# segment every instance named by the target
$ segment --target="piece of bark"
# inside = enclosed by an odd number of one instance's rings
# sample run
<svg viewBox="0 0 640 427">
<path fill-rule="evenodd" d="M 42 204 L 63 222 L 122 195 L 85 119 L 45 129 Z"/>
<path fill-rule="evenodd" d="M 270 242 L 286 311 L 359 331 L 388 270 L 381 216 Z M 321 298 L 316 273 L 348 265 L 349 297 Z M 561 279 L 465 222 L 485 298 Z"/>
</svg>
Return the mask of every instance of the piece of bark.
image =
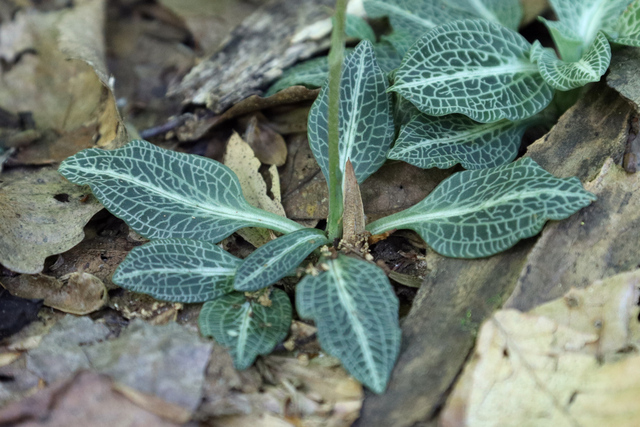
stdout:
<svg viewBox="0 0 640 427">
<path fill-rule="evenodd" d="M 548 134 L 531 145 L 526 154 L 549 172 L 561 178 L 576 176 L 584 182 L 589 181 L 597 176 L 602 166 L 610 156 L 616 163 L 620 163 L 624 154 L 630 125 L 629 121 L 633 112 L 628 103 L 615 92 L 603 84 L 598 84 L 561 117 L 558 122 Z"/>
<path fill-rule="evenodd" d="M 417 423 L 432 423 L 473 346 L 477 327 L 493 310 L 512 293 L 535 239 L 527 239 L 508 251 L 486 259 L 466 260 L 431 256 L 427 261 L 430 271 L 417 295 L 409 315 L 403 321 L 403 341 L 398 361 L 392 374 L 387 392 L 382 395 L 367 395 L 357 426 L 382 425 L 411 426 Z M 600 84 L 563 115 L 548 135 L 534 143 L 530 148 L 528 154 L 554 175 L 562 177 L 577 175 L 585 180 L 598 174 L 607 158 L 614 155 L 620 158 L 625 148 L 629 126 L 630 108 L 610 90 Z M 554 247 L 551 254 L 559 255 Z M 589 121 L 596 122 L 597 130 Z M 609 120 L 600 120 L 605 114 Z M 605 134 L 611 140 L 603 141 Z M 590 209 L 598 209 L 594 203 Z"/>
<path fill-rule="evenodd" d="M 320 39 L 295 37 L 305 28 L 328 17 L 326 7 L 331 7 L 334 2 L 327 0 L 301 0 L 294 2 L 283 0 L 274 0 L 260 8 L 246 19 L 232 33 L 226 44 L 209 58 L 204 60 L 191 70 L 177 86 L 170 89 L 169 95 L 182 96 L 187 103 L 204 105 L 218 115 L 235 103 L 251 95 L 259 93 L 261 88 L 277 78 L 283 70 L 299 60 L 307 58 L 328 47 L 328 38 L 324 34 Z"/>
<path fill-rule="evenodd" d="M 595 280 L 601 279 L 636 268 L 640 259 L 640 248 L 637 243 L 640 239 L 640 175 L 627 173 L 610 160 L 605 164 L 599 177 L 584 187 L 598 196 L 598 200 L 566 220 L 550 224 L 544 231 L 537 244 L 528 257 L 527 262 L 519 278 L 514 292 L 504 306 L 526 311 L 541 304 L 561 296 L 573 287 L 582 288 Z"/>
</svg>

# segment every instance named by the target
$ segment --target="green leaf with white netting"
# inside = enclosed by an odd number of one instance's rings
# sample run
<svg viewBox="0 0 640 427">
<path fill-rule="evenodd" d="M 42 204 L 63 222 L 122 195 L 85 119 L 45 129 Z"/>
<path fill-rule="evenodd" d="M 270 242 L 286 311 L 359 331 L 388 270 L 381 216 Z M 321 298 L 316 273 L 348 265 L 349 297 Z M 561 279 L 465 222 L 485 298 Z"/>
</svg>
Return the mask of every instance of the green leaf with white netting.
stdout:
<svg viewBox="0 0 640 427">
<path fill-rule="evenodd" d="M 234 281 L 233 287 L 239 291 L 255 291 L 270 285 L 287 275 L 290 271 L 294 269 L 314 250 L 322 245 L 330 243 L 330 241 L 322 231 L 315 229 L 308 228 L 294 232 L 271 241 L 257 249 L 247 257 L 239 268 Z"/>
<path fill-rule="evenodd" d="M 631 2 L 630 0 L 549 0 L 559 21 L 550 21 L 540 18 L 549 29 L 556 44 L 562 60 L 569 62 L 578 62 L 596 39 L 598 31 L 602 30 L 607 33 L 614 30 L 616 23 L 623 12 Z"/>
<path fill-rule="evenodd" d="M 365 40 L 358 45 L 352 54 L 344 59 L 340 84 L 340 134 L 339 149 L 340 153 L 339 166 L 340 182 L 343 182 L 347 160 L 351 160 L 358 183 L 362 182 L 382 165 L 386 159 L 386 155 L 393 139 L 394 128 L 390 110 L 390 99 L 386 91 L 388 86 L 386 76 L 377 64 L 371 43 Z M 310 110 L 308 122 L 308 137 L 311 149 L 325 177 L 329 176 L 328 165 L 328 92 L 326 84 Z"/>
<path fill-rule="evenodd" d="M 385 390 L 388 379 L 398 354 L 401 334 L 398 322 L 398 300 L 393 292 L 388 279 L 381 269 L 363 260 L 340 255 L 337 259 L 326 261 L 326 270 L 316 276 L 308 275 L 297 285 L 296 306 L 300 317 L 314 320 L 318 329 L 318 337 L 322 348 L 332 355 L 339 358 L 349 373 L 376 393 L 381 393 Z"/>
<path fill-rule="evenodd" d="M 373 30 L 366 20 L 358 16 L 347 13 L 345 21 L 345 32 L 346 36 L 360 40 L 367 40 L 375 44 L 376 40 L 375 34 Z"/>
<path fill-rule="evenodd" d="M 531 121 L 527 120 L 516 122 L 505 120 L 492 123 L 479 123 L 461 115 L 451 115 L 436 117 L 421 114 L 416 116 L 406 125 L 402 127 L 398 139 L 388 155 L 388 159 L 401 160 L 423 169 L 434 168 L 447 169 L 459 163 L 466 169 L 480 169 L 496 167 L 509 163 L 517 156 L 521 142 L 521 138 Z"/>
<path fill-rule="evenodd" d="M 381 36 L 381 41 L 390 43 L 395 49 L 398 53 L 401 58 L 407 53 L 412 46 L 420 37 L 424 33 L 420 34 L 413 34 L 406 31 L 400 30 L 395 30 L 390 34 Z"/>
<path fill-rule="evenodd" d="M 413 119 L 418 116 L 423 115 L 411 102 L 402 97 L 396 93 L 391 93 L 394 98 L 393 110 L 394 122 L 398 128 L 409 123 Z"/>
<path fill-rule="evenodd" d="M 424 32 L 450 21 L 473 17 L 470 13 L 443 4 L 441 0 L 364 0 L 364 7 L 367 14 L 370 18 L 378 18 L 387 16 L 394 30 L 403 30 L 417 38 L 421 36 Z"/>
<path fill-rule="evenodd" d="M 133 249 L 115 271 L 113 278 L 114 283 L 129 290 L 147 294 L 164 301 L 191 303 L 208 301 L 231 292 L 235 273 L 242 260 L 228 253 L 214 244 L 198 240 L 182 239 L 158 239 Z"/>
<path fill-rule="evenodd" d="M 495 22 L 512 29 L 517 30 L 523 16 L 523 9 L 520 0 L 443 0 L 444 3 L 454 8 L 471 13 L 476 17 Z"/>
<path fill-rule="evenodd" d="M 558 59 L 554 50 L 550 48 L 544 48 L 537 40 L 533 45 L 531 52 L 531 60 L 538 64 L 539 69 L 542 76 L 548 84 L 558 90 L 565 91 L 584 86 L 588 83 L 599 81 L 601 77 L 607 70 L 611 59 L 611 50 L 609 42 L 603 32 L 599 32 L 591 47 L 579 61 L 575 62 L 566 62 Z"/>
<path fill-rule="evenodd" d="M 530 44 L 516 32 L 497 24 L 481 20 L 463 20 L 445 24 L 424 35 L 410 50 L 404 58 L 401 67 L 396 71 L 394 84 L 390 89 L 410 101 L 425 114 L 440 116 L 453 113 L 462 113 L 479 122 L 493 122 L 505 119 L 516 121 L 532 116 L 546 107 L 552 99 L 553 90 L 543 79 L 536 65 L 529 60 Z"/>
<path fill-rule="evenodd" d="M 298 85 L 304 86 L 308 88 L 317 88 L 322 86 L 328 78 L 328 58 L 325 56 L 305 61 L 292 67 L 283 72 L 282 76 L 267 90 L 265 96 L 270 96 L 288 87 Z"/>
<path fill-rule="evenodd" d="M 270 353 L 278 342 L 282 341 L 288 333 L 292 315 L 292 308 L 289 298 L 285 292 L 277 289 L 272 289 L 269 298 L 272 304 L 268 307 L 245 297 L 244 293 L 234 292 L 205 303 L 202 308 L 198 320 L 200 331 L 204 336 L 211 336 L 220 344 L 228 348 L 233 360 L 235 368 L 241 370 L 248 368 L 253 363 L 257 356 Z"/>
<path fill-rule="evenodd" d="M 136 140 L 119 149 L 113 150 L 91 149 L 84 150 L 62 162 L 59 171 L 65 178 L 77 184 L 90 186 L 93 193 L 110 212 L 123 220 L 136 232 L 150 239 L 167 238 L 185 238 L 218 242 L 240 228 L 249 227 L 269 228 L 285 234 L 303 228 L 299 224 L 275 214 L 250 206 L 243 196 L 237 177 L 228 167 L 208 158 L 162 149 L 142 140 Z"/>
<path fill-rule="evenodd" d="M 640 0 L 637 0 L 632 2 L 619 18 L 615 24 L 613 30 L 614 36 L 611 41 L 617 44 L 640 47 Z"/>
<path fill-rule="evenodd" d="M 403 58 L 401 56 L 390 42 L 382 41 L 381 42 L 374 44 L 373 47 L 375 54 L 376 60 L 382 71 L 388 74 L 399 67 Z"/>
<path fill-rule="evenodd" d="M 495 168 L 460 172 L 446 179 L 422 201 L 408 209 L 369 224 L 366 229 L 374 235 L 395 229 L 410 229 L 415 231 L 437 252 L 446 256 L 464 258 L 476 258 L 489 256 L 508 249 L 520 240 L 537 234 L 548 220 L 559 220 L 564 219 L 594 201 L 596 196 L 584 190 L 578 178 L 563 179 L 557 178 L 547 172 L 529 158 L 524 158 L 513 163 Z"/>
</svg>

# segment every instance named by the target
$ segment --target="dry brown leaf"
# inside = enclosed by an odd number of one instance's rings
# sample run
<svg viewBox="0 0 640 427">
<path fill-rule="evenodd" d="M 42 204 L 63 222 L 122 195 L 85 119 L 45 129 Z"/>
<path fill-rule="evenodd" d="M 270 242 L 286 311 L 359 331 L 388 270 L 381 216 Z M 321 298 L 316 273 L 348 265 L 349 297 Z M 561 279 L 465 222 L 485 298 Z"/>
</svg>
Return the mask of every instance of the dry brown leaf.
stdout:
<svg viewBox="0 0 640 427">
<path fill-rule="evenodd" d="M 261 165 L 250 146 L 235 132 L 228 141 L 223 163 L 230 168 L 238 177 L 244 196 L 251 205 L 275 214 L 286 216 L 280 200 L 279 176 L 276 167 L 272 165 L 269 169 L 272 185 L 269 190 L 259 170 Z M 275 237 L 271 231 L 257 228 L 239 229 L 240 235 L 256 247 L 261 246 Z M 269 198 L 269 192 L 274 195 L 275 199 Z"/>
<path fill-rule="evenodd" d="M 352 246 L 356 246 L 361 240 L 365 231 L 365 217 L 360 190 L 351 161 L 347 160 L 345 171 L 345 181 L 343 195 L 343 204 L 344 208 L 343 219 L 343 239 L 345 243 Z"/>
<path fill-rule="evenodd" d="M 292 105 L 306 107 L 307 114 L 304 115 L 304 124 L 299 132 L 306 132 L 306 120 L 311 101 L 315 99 L 319 93 L 319 89 L 308 89 L 302 86 L 294 86 L 285 89 L 269 97 L 265 98 L 255 95 L 250 96 L 240 101 L 227 110 L 223 114 L 215 115 L 208 110 L 200 115 L 188 113 L 181 116 L 180 120 L 181 124 L 176 130 L 176 136 L 181 141 L 192 141 L 200 139 L 206 135 L 211 129 L 234 118 L 271 108 L 275 108 Z"/>
<path fill-rule="evenodd" d="M 637 352 L 640 342 L 631 342 L 630 326 L 638 323 L 640 284 L 640 269 L 596 283 L 583 290 L 573 290 L 564 297 L 526 313 L 513 310 L 500 310 L 481 326 L 474 354 L 448 401 L 441 418 L 442 426 L 604 426 L 635 426 L 640 415 L 638 400 L 640 393 L 640 357 Z M 629 353 L 629 346 L 633 346 L 636 350 Z M 627 354 L 615 354 L 623 351 Z"/>
<path fill-rule="evenodd" d="M 43 299 L 45 305 L 67 313 L 82 315 L 88 314 L 98 310 L 106 304 L 108 297 L 107 289 L 102 281 L 96 277 L 86 272 L 75 272 L 59 279 L 44 275 L 28 275 L 24 274 L 16 277 L 7 277 L 2 279 L 0 284 L 13 294 L 22 298 Z"/>
<path fill-rule="evenodd" d="M 6 24 L 14 34 L 0 42 L 0 51 L 11 60 L 11 67 L 4 73 L 0 88 L 0 106 L 11 112 L 31 112 L 36 128 L 42 135 L 39 141 L 21 149 L 10 161 L 14 164 L 43 164 L 60 161 L 81 149 L 96 145 L 105 148 L 113 148 L 123 145 L 127 141 L 126 131 L 116 108 L 115 98 L 112 94 L 104 57 L 104 0 L 82 0 L 75 3 L 73 8 L 64 8 L 56 12 L 40 13 L 29 9 L 18 10 L 13 20 Z"/>
<path fill-rule="evenodd" d="M 274 131 L 264 123 L 264 116 L 256 114 L 246 120 L 245 140 L 251 148 L 261 163 L 269 165 L 281 166 L 285 163 L 287 156 L 287 148 L 283 137 Z"/>
<path fill-rule="evenodd" d="M 0 263 L 13 271 L 30 274 L 43 271 L 45 257 L 66 251 L 81 241 L 84 236 L 83 227 L 93 215 L 103 208 L 92 196 L 86 201 L 87 189 L 67 182 L 53 169 L 42 169 L 35 171 L 14 171 L 3 174 L 0 186 Z"/>
</svg>

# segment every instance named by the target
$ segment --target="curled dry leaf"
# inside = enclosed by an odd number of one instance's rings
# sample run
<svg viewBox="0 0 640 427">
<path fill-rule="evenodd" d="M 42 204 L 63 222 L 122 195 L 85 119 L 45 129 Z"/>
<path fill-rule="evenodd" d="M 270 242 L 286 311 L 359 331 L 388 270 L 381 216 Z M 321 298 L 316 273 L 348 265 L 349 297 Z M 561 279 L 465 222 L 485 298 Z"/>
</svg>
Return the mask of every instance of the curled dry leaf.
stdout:
<svg viewBox="0 0 640 427">
<path fill-rule="evenodd" d="M 637 403 L 640 390 L 640 357 L 637 352 L 625 351 L 640 346 L 637 333 L 639 308 L 637 303 L 640 292 L 640 269 L 600 281 L 583 290 L 572 290 L 563 297 L 525 313 L 514 310 L 500 310 L 481 326 L 474 354 L 448 401 L 441 418 L 442 426 L 507 426 L 511 425 L 546 426 L 600 426 L 604 425 L 635 426 L 640 413 Z"/>
<path fill-rule="evenodd" d="M 245 140 L 252 149 L 259 161 L 264 164 L 270 165 L 281 166 L 285 163 L 287 156 L 287 147 L 283 137 L 264 123 L 264 116 L 253 115 L 247 120 L 242 120 L 246 123 Z"/>
<path fill-rule="evenodd" d="M 271 188 L 268 187 L 260 171 L 261 162 L 256 158 L 252 148 L 235 132 L 228 141 L 223 163 L 230 168 L 238 177 L 244 197 L 251 205 L 276 214 L 287 217 L 280 201 L 280 182 L 277 168 L 273 164 L 268 171 L 271 183 Z M 247 228 L 237 231 L 241 236 L 255 246 L 260 246 L 274 238 L 273 232 L 266 229 L 252 228 Z M 274 198 L 269 197 L 270 192 Z"/>
<path fill-rule="evenodd" d="M 80 242 L 84 236 L 83 227 L 95 213 L 103 208 L 93 197 L 86 199 L 89 190 L 67 182 L 54 169 L 41 169 L 34 171 L 14 171 L 3 174 L 0 184 L 0 263 L 11 270 L 22 273 L 34 274 L 43 270 L 45 257 L 66 251 Z"/>
<path fill-rule="evenodd" d="M 0 284 L 17 297 L 43 300 L 43 304 L 49 307 L 55 308 L 64 312 L 79 315 L 89 314 L 102 308 L 107 301 L 108 297 L 107 289 L 102 281 L 91 274 L 84 272 L 75 272 L 58 279 L 44 275 L 28 275 L 24 274 L 16 277 L 7 277 L 2 279 Z"/>
<path fill-rule="evenodd" d="M 122 145 L 127 139 L 125 129 L 116 107 L 116 102 L 109 83 L 109 74 L 105 65 L 104 36 L 105 0 L 84 0 L 75 3 L 74 7 L 46 13 L 37 13 L 24 9 L 18 9 L 10 22 L 3 22 L 3 30 L 8 37 L 3 36 L 0 45 L 0 54 L 11 66 L 4 72 L 0 87 L 0 106 L 10 112 L 19 113 L 29 112 L 32 116 L 35 128 L 42 136 L 37 142 L 21 149 L 10 161 L 14 164 L 45 164 L 60 161 L 82 149 L 94 146 L 112 148 Z"/>
</svg>

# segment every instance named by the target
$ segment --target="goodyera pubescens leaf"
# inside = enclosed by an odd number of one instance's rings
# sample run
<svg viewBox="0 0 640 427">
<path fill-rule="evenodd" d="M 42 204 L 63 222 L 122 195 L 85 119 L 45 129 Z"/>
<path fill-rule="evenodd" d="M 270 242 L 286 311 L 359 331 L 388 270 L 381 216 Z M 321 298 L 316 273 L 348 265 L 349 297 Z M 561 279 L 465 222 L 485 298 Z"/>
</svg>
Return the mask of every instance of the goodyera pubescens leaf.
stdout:
<svg viewBox="0 0 640 427">
<path fill-rule="evenodd" d="M 315 229 L 308 228 L 299 230 L 271 241 L 257 249 L 247 257 L 239 268 L 234 281 L 233 287 L 240 291 L 255 291 L 272 284 L 284 277 L 301 263 L 313 250 L 322 245 L 331 243 L 322 231 Z"/>
<path fill-rule="evenodd" d="M 380 393 L 384 391 L 399 350 L 401 332 L 398 323 L 398 300 L 393 292 L 388 279 L 381 269 L 363 260 L 340 255 L 336 258 L 320 265 L 326 269 L 316 276 L 308 275 L 297 285 L 296 304 L 299 315 L 303 318 L 311 319 L 316 322 L 320 344 L 330 354 L 340 359 L 344 367 L 358 380 L 375 392 Z"/>
<path fill-rule="evenodd" d="M 549 21 L 543 18 L 539 18 L 548 28 L 553 38 L 562 60 L 569 62 L 577 62 L 583 57 L 596 38 L 598 31 L 603 31 L 608 34 L 614 34 L 615 26 L 620 16 L 629 4 L 631 0 L 549 0 L 558 19 L 557 21 Z"/>
<path fill-rule="evenodd" d="M 287 233 L 303 228 L 295 222 L 274 214 L 250 206 L 244 198 L 237 177 L 229 168 L 211 159 L 162 149 L 142 140 L 134 140 L 122 148 L 116 150 L 86 149 L 64 161 L 58 170 L 61 174 L 76 184 L 88 184 L 96 197 L 110 212 L 122 219 L 136 232 L 148 238 L 187 238 L 218 242 L 240 228 L 249 227 L 269 228 L 283 233 Z"/>
<path fill-rule="evenodd" d="M 559 220 L 564 219 L 594 201 L 596 196 L 584 190 L 578 178 L 561 179 L 549 174 L 530 158 L 524 158 L 516 162 L 496 168 L 456 173 L 444 181 L 422 201 L 406 210 L 371 223 L 367 228 L 373 235 L 395 229 L 413 229 L 437 252 L 445 256 L 465 258 L 486 257 L 508 249 L 521 239 L 537 234 L 548 219 Z"/>
<path fill-rule="evenodd" d="M 520 0 L 443 0 L 444 3 L 459 10 L 471 13 L 477 17 L 483 19 L 501 24 L 506 27 L 516 31 L 523 16 L 523 10 Z"/>
<path fill-rule="evenodd" d="M 478 123 L 463 115 L 451 115 L 436 117 L 419 114 L 402 128 L 394 146 L 388 154 L 388 159 L 401 160 L 418 167 L 426 169 L 435 167 L 443 169 L 449 168 L 459 163 L 466 169 L 480 169 L 500 166 L 510 162 L 517 156 L 523 134 L 531 122 L 527 120 L 515 122 L 504 120 L 493 123 Z"/>
<path fill-rule="evenodd" d="M 393 139 L 394 126 L 390 110 L 390 100 L 386 90 L 388 86 L 386 76 L 377 64 L 371 43 L 363 40 L 356 48 L 353 53 L 344 59 L 340 84 L 340 129 L 339 152 L 340 181 L 342 182 L 347 159 L 351 159 L 357 180 L 361 183 L 384 163 L 387 152 Z M 308 137 L 311 149 L 327 181 L 329 176 L 328 145 L 328 90 L 326 84 L 311 108 L 308 121 Z"/>
<path fill-rule="evenodd" d="M 618 19 L 614 26 L 614 31 L 615 36 L 612 41 L 618 44 L 640 47 L 640 0 L 634 0 L 627 8 Z"/>
<path fill-rule="evenodd" d="M 289 298 L 285 292 L 278 289 L 272 289 L 269 297 L 270 305 L 263 305 L 256 301 L 247 299 L 243 293 L 234 292 L 204 304 L 200 313 L 198 322 L 201 333 L 206 336 L 211 336 L 219 343 L 228 348 L 236 368 L 240 370 L 248 368 L 258 355 L 270 353 L 278 342 L 284 339 L 288 332 L 291 320 L 292 310 Z"/>
<path fill-rule="evenodd" d="M 387 16 L 394 30 L 402 30 L 408 34 L 412 34 L 415 39 L 419 38 L 423 33 L 447 22 L 459 19 L 470 18 L 474 16 L 472 13 L 448 6 L 440 0 L 365 0 L 363 4 L 369 18 L 377 18 Z"/>
<path fill-rule="evenodd" d="M 401 66 L 396 72 L 394 84 L 390 89 L 410 101 L 423 113 L 438 116 L 454 113 L 464 114 L 479 122 L 494 122 L 502 119 L 521 120 L 537 113 L 548 105 L 553 95 L 553 90 L 543 79 L 536 65 L 529 60 L 530 44 L 517 32 L 488 21 L 478 20 L 462 20 L 448 23 L 433 29 L 416 42 L 405 56 Z"/>
<path fill-rule="evenodd" d="M 600 31 L 590 48 L 578 62 L 566 62 L 558 59 L 554 50 L 550 48 L 544 48 L 537 40 L 533 45 L 531 52 L 531 60 L 537 63 L 542 76 L 547 83 L 556 89 L 564 91 L 584 86 L 588 83 L 599 81 L 601 77 L 607 70 L 611 59 L 611 50 L 610 45 L 605 35 Z"/>
<path fill-rule="evenodd" d="M 120 286 L 132 291 L 144 293 L 165 301 L 189 303 L 208 301 L 231 292 L 235 273 L 242 260 L 228 253 L 216 245 L 208 242 L 186 239 L 158 239 L 133 249 L 119 266 L 113 276 L 113 281 Z"/>
</svg>

